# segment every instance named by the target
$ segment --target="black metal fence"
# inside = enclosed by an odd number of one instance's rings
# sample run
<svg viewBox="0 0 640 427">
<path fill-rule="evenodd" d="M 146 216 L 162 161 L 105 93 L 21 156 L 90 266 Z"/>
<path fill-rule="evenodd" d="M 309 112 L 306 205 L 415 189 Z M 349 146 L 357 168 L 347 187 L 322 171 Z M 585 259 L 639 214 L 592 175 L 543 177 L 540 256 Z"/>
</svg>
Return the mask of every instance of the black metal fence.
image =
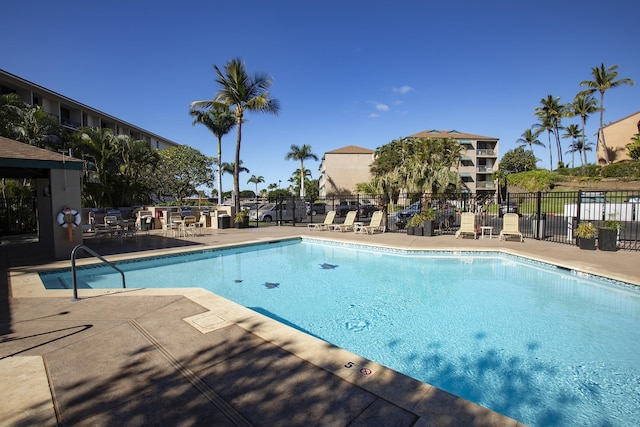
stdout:
<svg viewBox="0 0 640 427">
<path fill-rule="evenodd" d="M 33 233 L 37 231 L 37 202 L 35 197 L 27 197 L 25 198 L 14 198 L 0 199 L 0 235 L 16 235 L 29 233 Z"/>
<path fill-rule="evenodd" d="M 366 223 L 374 210 L 386 210 L 386 230 L 393 232 L 402 232 L 411 216 L 421 211 L 424 204 L 436 210 L 436 228 L 443 234 L 453 234 L 460 226 L 460 212 L 475 212 L 477 227 L 492 227 L 493 234 L 498 234 L 502 230 L 504 213 L 518 213 L 520 230 L 525 238 L 541 240 L 563 244 L 576 244 L 574 230 L 580 222 L 591 222 L 596 228 L 613 224 L 618 230 L 617 248 L 629 250 L 640 250 L 640 190 L 634 191 L 581 191 L 559 192 L 511 193 L 499 204 L 494 198 L 465 193 L 444 195 L 422 194 L 411 194 L 394 203 L 383 196 L 357 195 L 333 196 L 321 200 L 307 201 L 294 199 L 300 213 L 296 219 L 298 223 L 323 222 L 326 212 L 333 210 L 337 213 L 336 223 L 341 222 L 348 211 L 357 210 L 357 220 Z"/>
</svg>

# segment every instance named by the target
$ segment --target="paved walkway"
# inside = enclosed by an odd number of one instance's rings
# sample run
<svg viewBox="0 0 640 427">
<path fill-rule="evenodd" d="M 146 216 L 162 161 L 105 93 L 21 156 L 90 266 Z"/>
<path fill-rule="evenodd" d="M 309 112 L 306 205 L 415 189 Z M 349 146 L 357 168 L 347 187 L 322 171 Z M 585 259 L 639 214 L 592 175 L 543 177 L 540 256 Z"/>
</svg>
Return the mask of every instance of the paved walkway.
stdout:
<svg viewBox="0 0 640 427">
<path fill-rule="evenodd" d="M 0 406 L 0 425 L 288 425 L 368 425 L 427 426 L 493 425 L 518 426 L 517 422 L 323 342 L 200 289 L 100 291 L 80 290 L 80 301 L 72 301 L 70 290 L 45 291 L 34 272 L 53 266 L 68 266 L 70 262 L 52 263 L 38 257 L 37 244 L 0 245 L 0 262 L 3 272 L 0 282 L 0 388 L 4 391 Z M 271 227 L 267 228 L 213 231 L 210 235 L 183 239 L 164 238 L 157 232 L 123 243 L 85 240 L 90 247 L 112 260 L 130 257 L 132 252 L 159 254 L 191 249 L 304 235 L 402 248 L 472 250 L 503 250 L 639 284 L 637 270 L 640 253 L 620 251 L 614 253 L 580 251 L 577 247 L 529 240 L 522 243 L 512 241 L 456 239 L 452 236 L 417 237 L 396 233 L 366 235 L 332 232 L 313 232 L 301 227 Z"/>
</svg>

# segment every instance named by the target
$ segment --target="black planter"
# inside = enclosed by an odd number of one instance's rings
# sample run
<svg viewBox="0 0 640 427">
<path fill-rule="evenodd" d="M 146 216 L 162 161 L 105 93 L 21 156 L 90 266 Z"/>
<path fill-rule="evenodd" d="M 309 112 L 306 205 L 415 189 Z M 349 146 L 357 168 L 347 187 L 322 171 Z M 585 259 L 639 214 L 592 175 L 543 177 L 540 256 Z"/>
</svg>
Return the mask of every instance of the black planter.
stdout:
<svg viewBox="0 0 640 427">
<path fill-rule="evenodd" d="M 576 238 L 579 248 L 585 250 L 595 250 L 596 248 L 596 241 L 595 237 L 591 238 Z"/>
<path fill-rule="evenodd" d="M 434 225 L 434 221 L 430 220 L 425 220 L 424 223 L 423 234 L 421 235 L 426 236 L 434 236 L 435 234 Z"/>
<path fill-rule="evenodd" d="M 242 228 L 248 228 L 249 226 L 249 217 L 247 216 L 243 218 L 244 219 L 240 222 L 236 222 L 235 225 L 235 227 L 239 229 Z"/>
<path fill-rule="evenodd" d="M 605 251 L 617 251 L 617 239 L 618 229 L 609 229 L 599 228 L 598 235 L 598 249 Z"/>
<path fill-rule="evenodd" d="M 409 226 L 405 229 L 407 230 L 407 235 L 415 235 L 415 227 Z"/>
<path fill-rule="evenodd" d="M 414 234 L 417 236 L 422 236 L 424 235 L 424 231 L 423 227 L 414 227 Z"/>
</svg>

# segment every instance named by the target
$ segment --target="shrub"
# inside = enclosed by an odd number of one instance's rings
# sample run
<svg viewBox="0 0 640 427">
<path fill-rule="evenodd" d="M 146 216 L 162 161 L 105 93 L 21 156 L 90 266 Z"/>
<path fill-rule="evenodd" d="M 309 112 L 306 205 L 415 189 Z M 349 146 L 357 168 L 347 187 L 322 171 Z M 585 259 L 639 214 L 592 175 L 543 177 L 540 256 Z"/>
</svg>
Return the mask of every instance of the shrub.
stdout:
<svg viewBox="0 0 640 427">
<path fill-rule="evenodd" d="M 534 170 L 536 171 L 531 171 L 514 174 L 509 174 L 507 177 L 508 184 L 524 188 L 530 192 L 535 192 L 545 190 L 553 187 L 553 185 L 558 179 L 557 175 L 547 170 Z"/>
<path fill-rule="evenodd" d="M 620 162 L 605 166 L 602 170 L 602 176 L 608 178 L 629 178 L 636 179 L 640 178 L 640 162 L 628 161 L 630 162 Z"/>
<path fill-rule="evenodd" d="M 579 238 L 588 239 L 594 238 L 597 230 L 590 222 L 584 222 L 579 224 L 575 231 L 575 236 Z"/>
</svg>

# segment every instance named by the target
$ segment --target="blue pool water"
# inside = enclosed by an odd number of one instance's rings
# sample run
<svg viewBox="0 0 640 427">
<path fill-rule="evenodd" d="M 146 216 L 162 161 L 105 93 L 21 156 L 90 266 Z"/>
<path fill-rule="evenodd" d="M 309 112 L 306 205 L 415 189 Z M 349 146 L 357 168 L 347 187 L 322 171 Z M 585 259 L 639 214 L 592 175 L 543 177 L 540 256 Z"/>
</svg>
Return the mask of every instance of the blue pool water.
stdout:
<svg viewBox="0 0 640 427">
<path fill-rule="evenodd" d="M 495 253 L 405 252 L 306 239 L 151 259 L 146 261 L 119 263 L 126 275 L 128 287 L 202 287 L 367 358 L 533 426 L 634 426 L 640 418 L 640 291 L 634 286 L 602 280 L 520 258 Z M 78 270 L 79 288 L 121 288 L 121 277 L 103 266 Z M 47 288 L 71 287 L 71 272 L 44 272 L 40 275 Z"/>
</svg>

